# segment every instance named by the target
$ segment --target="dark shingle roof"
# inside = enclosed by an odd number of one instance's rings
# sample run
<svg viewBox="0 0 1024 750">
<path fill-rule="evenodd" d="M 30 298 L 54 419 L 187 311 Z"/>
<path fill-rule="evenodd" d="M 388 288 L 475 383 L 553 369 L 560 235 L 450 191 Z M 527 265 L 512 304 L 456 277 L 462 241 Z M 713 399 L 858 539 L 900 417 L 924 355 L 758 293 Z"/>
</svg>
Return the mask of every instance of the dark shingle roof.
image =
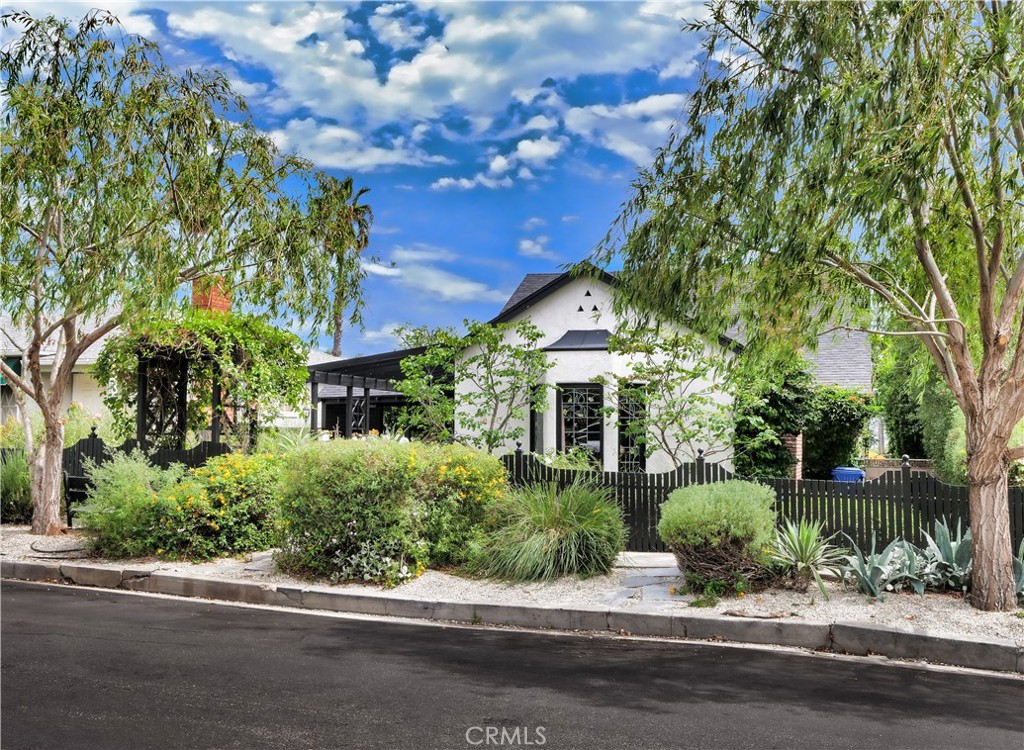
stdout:
<svg viewBox="0 0 1024 750">
<path fill-rule="evenodd" d="M 872 355 L 869 334 L 862 331 L 847 331 L 839 330 L 820 335 L 817 342 L 817 350 L 813 352 L 805 352 L 805 356 L 818 383 L 833 385 L 870 392 L 872 388 Z"/>
<path fill-rule="evenodd" d="M 526 275 L 499 313 L 500 314 L 513 307 L 526 298 L 561 277 L 563 273 L 532 273 Z"/>
</svg>

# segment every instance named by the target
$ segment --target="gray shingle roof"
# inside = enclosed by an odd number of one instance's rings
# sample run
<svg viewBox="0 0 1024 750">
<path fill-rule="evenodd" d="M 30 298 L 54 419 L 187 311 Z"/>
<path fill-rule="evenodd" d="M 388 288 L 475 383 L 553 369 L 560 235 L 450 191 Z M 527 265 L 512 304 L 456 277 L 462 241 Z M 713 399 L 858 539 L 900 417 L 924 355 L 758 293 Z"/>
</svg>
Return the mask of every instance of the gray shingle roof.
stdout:
<svg viewBox="0 0 1024 750">
<path fill-rule="evenodd" d="M 517 304 L 527 297 L 560 278 L 564 274 L 560 273 L 532 273 L 526 275 L 520 284 L 513 293 L 500 312 L 504 312 Z"/>
<path fill-rule="evenodd" d="M 872 391 L 872 355 L 869 334 L 861 331 L 834 331 L 821 335 L 818 339 L 818 346 L 815 352 L 805 351 L 805 356 L 816 379 L 819 383 L 835 385 L 845 388 Z"/>
</svg>

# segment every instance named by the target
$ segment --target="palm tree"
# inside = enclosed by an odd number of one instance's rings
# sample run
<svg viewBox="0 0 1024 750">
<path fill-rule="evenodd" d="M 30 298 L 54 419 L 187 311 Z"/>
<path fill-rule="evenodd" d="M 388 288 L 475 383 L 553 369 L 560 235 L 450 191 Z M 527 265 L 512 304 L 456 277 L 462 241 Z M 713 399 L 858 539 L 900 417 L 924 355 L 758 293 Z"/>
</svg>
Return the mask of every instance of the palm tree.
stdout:
<svg viewBox="0 0 1024 750">
<path fill-rule="evenodd" d="M 322 173 L 318 175 L 319 193 L 313 201 L 314 216 L 322 235 L 323 250 L 337 258 L 337 275 L 335 281 L 333 309 L 333 344 L 331 352 L 333 356 L 340 356 L 342 332 L 345 324 L 345 311 L 350 305 L 354 305 L 349 316 L 350 323 L 361 321 L 362 301 L 361 295 L 352 293 L 359 288 L 365 274 L 360 256 L 369 244 L 369 234 L 373 219 L 372 207 L 359 202 L 370 189 L 365 187 L 355 190 L 351 176 L 341 180 Z"/>
</svg>

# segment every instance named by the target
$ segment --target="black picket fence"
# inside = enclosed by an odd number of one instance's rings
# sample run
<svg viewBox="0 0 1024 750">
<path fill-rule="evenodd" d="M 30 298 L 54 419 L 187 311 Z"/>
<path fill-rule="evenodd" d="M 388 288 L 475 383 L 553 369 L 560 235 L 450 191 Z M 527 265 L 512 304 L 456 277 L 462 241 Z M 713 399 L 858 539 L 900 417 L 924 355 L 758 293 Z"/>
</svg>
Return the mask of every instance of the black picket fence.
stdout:
<svg viewBox="0 0 1024 750">
<path fill-rule="evenodd" d="M 94 428 L 87 437 L 64 449 L 63 454 L 63 470 L 66 476 L 81 477 L 86 475 L 86 467 L 89 462 L 101 464 L 109 460 L 115 452 L 130 452 L 140 446 L 136 440 L 129 440 L 116 447 L 109 447 L 96 433 Z M 230 452 L 232 449 L 227 444 L 205 441 L 188 450 L 161 448 L 146 448 L 145 452 L 150 462 L 154 465 L 164 468 L 176 463 L 192 468 L 204 465 L 210 458 Z"/>
<path fill-rule="evenodd" d="M 871 482 L 843 482 L 781 478 L 752 479 L 775 489 L 779 519 L 804 520 L 822 523 L 826 535 L 845 533 L 862 549 L 870 548 L 873 540 L 880 547 L 899 537 L 921 546 L 927 544 L 922 531 L 934 534 L 936 521 L 947 521 L 954 529 L 959 522 L 965 528 L 969 525 L 968 490 L 966 486 L 951 486 L 904 466 L 900 471 L 888 473 Z M 531 454 L 518 451 L 502 457 L 513 486 L 554 482 L 563 487 L 573 482 L 578 476 L 610 489 L 623 509 L 629 530 L 627 549 L 631 551 L 668 551 L 658 534 L 659 506 L 674 489 L 695 484 L 707 484 L 737 478 L 718 464 L 700 458 L 667 473 L 653 474 L 583 471 L 550 468 Z M 1008 493 L 1014 551 L 1024 538 L 1024 488 L 1014 487 Z"/>
</svg>

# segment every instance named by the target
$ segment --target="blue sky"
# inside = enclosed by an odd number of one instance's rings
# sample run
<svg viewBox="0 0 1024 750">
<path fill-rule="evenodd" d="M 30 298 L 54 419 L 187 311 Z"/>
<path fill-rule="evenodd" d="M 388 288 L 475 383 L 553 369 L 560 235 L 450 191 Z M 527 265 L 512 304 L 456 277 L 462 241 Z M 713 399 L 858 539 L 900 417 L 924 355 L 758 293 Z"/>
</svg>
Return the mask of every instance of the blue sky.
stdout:
<svg viewBox="0 0 1024 750">
<path fill-rule="evenodd" d="M 369 266 L 366 287 L 366 331 L 347 330 L 342 346 L 345 357 L 395 348 L 391 332 L 397 324 L 459 325 L 463 318 L 491 318 L 526 272 L 547 272 L 587 256 L 609 228 L 637 170 L 665 140 L 693 88 L 699 40 L 680 31 L 684 20 L 704 13 L 701 3 L 442 2 L 406 3 L 267 2 L 92 2 L 22 3 L 34 14 L 52 13 L 76 18 L 97 4 L 116 13 L 128 29 L 158 41 L 168 60 L 176 65 L 221 67 L 247 99 L 254 118 L 285 150 L 296 151 L 330 173 L 353 176 L 358 186 L 365 186 L 376 217 L 370 250 L 382 262 Z M 320 346 L 331 346 L 325 333 Z"/>
</svg>

